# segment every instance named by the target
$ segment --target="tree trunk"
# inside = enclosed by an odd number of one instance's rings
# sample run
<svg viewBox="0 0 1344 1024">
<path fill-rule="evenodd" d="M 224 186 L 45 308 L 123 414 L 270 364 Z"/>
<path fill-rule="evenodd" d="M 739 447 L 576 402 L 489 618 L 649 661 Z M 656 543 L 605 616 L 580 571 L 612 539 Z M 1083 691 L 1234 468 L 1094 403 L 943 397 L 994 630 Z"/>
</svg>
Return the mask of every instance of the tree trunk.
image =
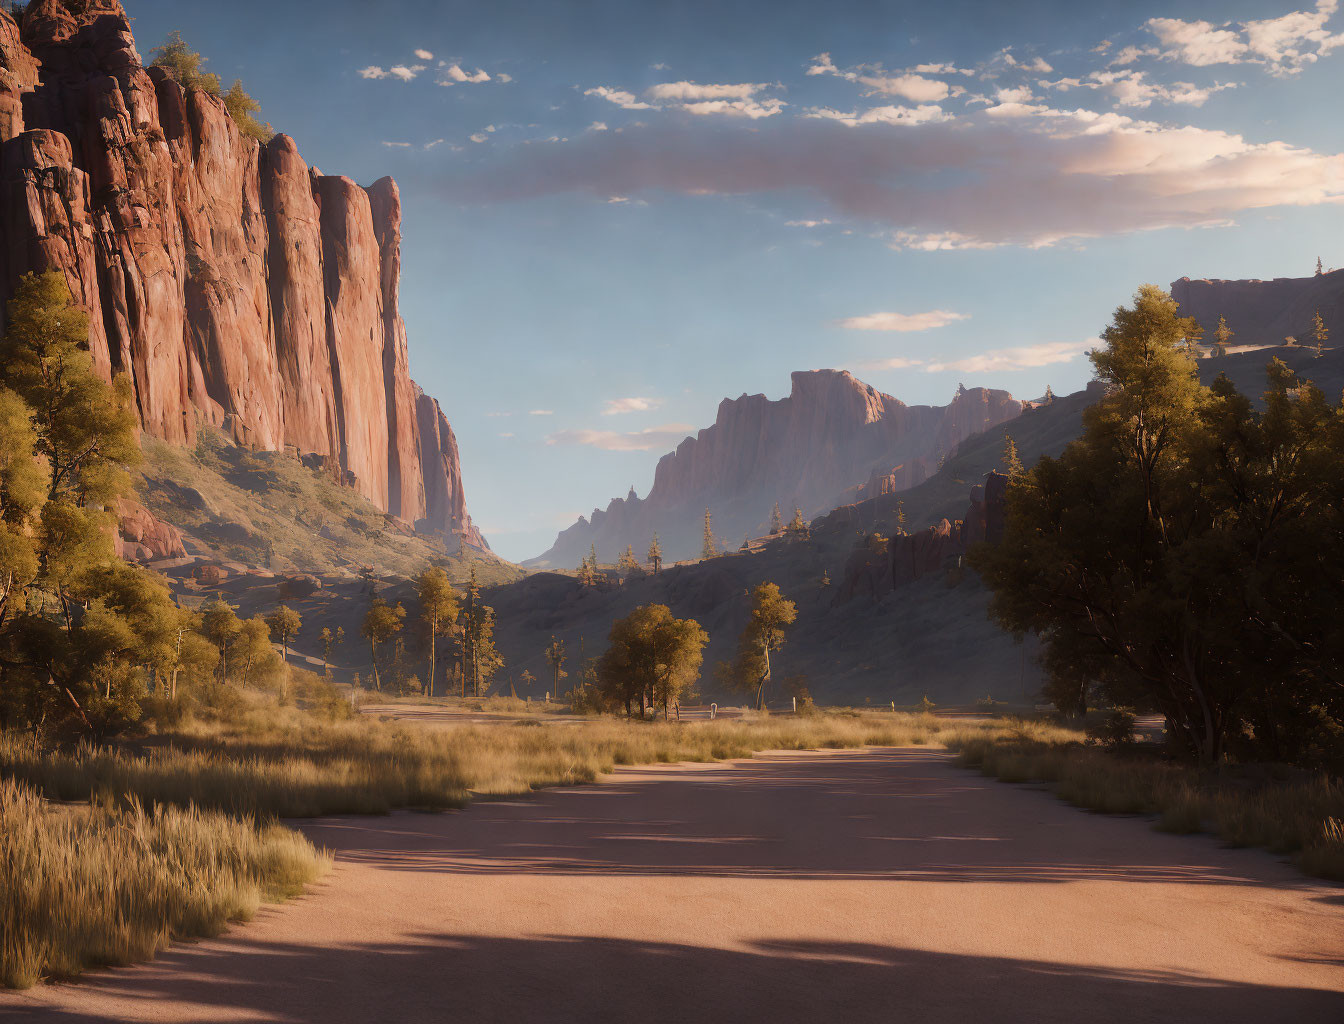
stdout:
<svg viewBox="0 0 1344 1024">
<path fill-rule="evenodd" d="M 431 622 L 430 649 L 428 676 L 426 696 L 432 697 L 434 692 L 434 688 L 436 657 L 436 646 L 437 622 Z"/>
<path fill-rule="evenodd" d="M 381 693 L 381 683 L 377 660 L 376 645 L 371 640 L 371 658 L 375 681 L 375 689 Z"/>
</svg>

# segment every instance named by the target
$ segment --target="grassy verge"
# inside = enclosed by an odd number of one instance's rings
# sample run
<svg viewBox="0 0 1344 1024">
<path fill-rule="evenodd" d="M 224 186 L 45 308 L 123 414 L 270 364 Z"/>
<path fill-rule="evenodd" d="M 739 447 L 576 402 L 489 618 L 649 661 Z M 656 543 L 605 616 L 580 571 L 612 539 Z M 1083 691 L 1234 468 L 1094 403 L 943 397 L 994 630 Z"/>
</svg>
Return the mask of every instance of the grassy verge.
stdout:
<svg viewBox="0 0 1344 1024">
<path fill-rule="evenodd" d="M 149 958 L 175 938 L 218 934 L 229 922 L 250 918 L 262 900 L 292 897 L 327 868 L 328 861 L 306 839 L 277 825 L 261 826 L 214 812 L 167 807 L 148 812 L 136 801 L 118 810 L 110 802 L 81 807 L 53 807 L 29 786 L 9 779 L 0 785 L 0 980 L 8 987 L 26 988 L 44 977 L 73 977 L 88 967 L 127 964 Z"/>
<path fill-rule="evenodd" d="M 1120 756 L 1082 746 L 1025 735 L 1010 735 L 958 736 L 948 747 L 958 752 L 958 762 L 1006 782 L 1040 781 L 1050 784 L 1058 797 L 1076 806 L 1105 813 L 1157 815 L 1157 829 L 1177 833 L 1209 832 L 1232 846 L 1263 848 L 1277 854 L 1293 854 L 1304 872 L 1327 879 L 1344 881 L 1344 784 L 1324 776 L 1289 782 L 1258 782 L 1233 775 L 1207 776 L 1189 766 Z"/>
</svg>

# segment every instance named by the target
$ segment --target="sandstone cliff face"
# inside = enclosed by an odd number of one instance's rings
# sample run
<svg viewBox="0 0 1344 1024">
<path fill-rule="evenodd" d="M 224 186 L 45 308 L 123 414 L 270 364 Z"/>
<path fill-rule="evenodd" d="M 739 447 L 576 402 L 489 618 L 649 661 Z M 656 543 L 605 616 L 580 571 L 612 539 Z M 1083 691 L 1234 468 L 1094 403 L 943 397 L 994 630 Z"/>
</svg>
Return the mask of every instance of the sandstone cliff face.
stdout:
<svg viewBox="0 0 1344 1024">
<path fill-rule="evenodd" d="M 1271 280 L 1212 280 L 1183 278 L 1171 284 L 1171 294 L 1179 304 L 1182 315 L 1195 317 L 1205 330 L 1204 342 L 1209 343 L 1221 315 L 1234 333 L 1229 345 L 1282 345 L 1286 337 L 1295 337 L 1302 346 L 1314 346 L 1313 319 L 1318 309 L 1334 335 L 1337 326 L 1344 329 L 1344 269 L 1324 274 L 1305 278 L 1279 278 Z"/>
<path fill-rule="evenodd" d="M 348 179 L 310 172 L 289 137 L 277 136 L 264 146 L 241 136 L 220 99 L 183 89 L 163 70 L 144 68 L 119 0 L 32 0 L 20 25 L 0 10 L 0 299 L 7 299 L 18 277 L 29 271 L 59 270 L 91 318 L 90 349 L 100 372 L 130 374 L 142 428 L 171 443 L 190 443 L 200 422 L 220 427 L 242 445 L 314 456 L 385 511 L 452 542 L 486 546 L 466 511 L 455 439 L 435 401 L 421 394 L 408 375 L 406 331 L 398 307 L 401 207 L 395 182 L 385 178 L 366 190 Z"/>
<path fill-rule="evenodd" d="M 736 549 L 744 532 L 756 537 L 768 530 L 771 510 L 777 501 L 786 522 L 796 506 L 809 518 L 853 499 L 856 488 L 908 488 L 921 482 L 937 468 L 939 454 L 948 455 L 967 437 L 1019 415 L 1025 405 L 1003 391 L 964 389 L 947 407 L 908 406 L 839 370 L 794 372 L 790 396 L 773 402 L 759 394 L 721 402 L 715 424 L 688 438 L 658 463 L 653 487 L 643 500 L 633 491 L 562 532 L 551 549 L 534 563 L 569 568 L 596 546 L 600 560 L 612 562 L 629 543 L 641 559 L 656 531 L 668 560 L 699 557 L 705 507 L 713 512 L 715 532 L 722 544 Z"/>
</svg>

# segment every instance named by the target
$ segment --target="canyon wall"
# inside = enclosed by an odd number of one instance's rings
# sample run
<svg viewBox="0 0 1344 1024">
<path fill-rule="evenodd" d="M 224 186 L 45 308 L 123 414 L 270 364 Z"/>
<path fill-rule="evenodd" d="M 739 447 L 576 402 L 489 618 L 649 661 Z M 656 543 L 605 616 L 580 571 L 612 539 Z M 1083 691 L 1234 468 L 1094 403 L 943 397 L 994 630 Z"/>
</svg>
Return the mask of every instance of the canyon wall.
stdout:
<svg viewBox="0 0 1344 1024">
<path fill-rule="evenodd" d="M 1204 343 L 1209 344 L 1221 315 L 1234 333 L 1228 345 L 1282 345 L 1287 337 L 1295 337 L 1301 346 L 1314 346 L 1314 313 L 1319 310 L 1333 336 L 1344 338 L 1344 298 L 1344 270 L 1335 270 L 1306 278 L 1278 278 L 1270 280 L 1219 280 L 1183 278 L 1171 284 L 1171 294 L 1178 303 L 1182 315 L 1195 317 L 1204 329 Z"/>
<path fill-rule="evenodd" d="M 19 276 L 30 271 L 59 270 L 90 319 L 90 349 L 100 373 L 130 375 L 142 429 L 171 443 L 190 444 L 200 423 L 218 427 L 241 445 L 311 456 L 386 512 L 456 545 L 487 546 L 466 510 L 456 440 L 437 402 L 423 393 L 409 377 L 406 330 L 399 312 L 401 205 L 396 183 L 386 177 L 366 189 L 347 178 L 323 175 L 305 164 L 291 139 L 279 134 L 264 145 L 241 135 L 220 98 L 181 87 L 164 69 L 144 67 L 119 0 L 32 0 L 19 26 L 5 8 L 0 14 L 0 298 L 8 299 Z"/>
<path fill-rule="evenodd" d="M 650 493 L 643 500 L 633 491 L 561 532 L 552 548 L 529 565 L 571 568 L 595 546 L 601 561 L 612 562 L 628 544 L 642 560 L 656 531 L 667 561 L 696 557 L 701 553 L 704 509 L 709 508 L 720 545 L 736 548 L 744 534 L 759 536 L 769 530 L 772 507 L 778 502 L 785 523 L 799 507 L 808 518 L 855 499 L 856 494 L 873 488 L 912 487 L 923 481 L 966 438 L 1019 415 L 1026 405 L 1000 390 L 962 389 L 948 406 L 908 406 L 839 370 L 795 371 L 790 396 L 773 401 L 760 394 L 722 401 L 714 424 L 687 439 L 659 461 Z"/>
</svg>

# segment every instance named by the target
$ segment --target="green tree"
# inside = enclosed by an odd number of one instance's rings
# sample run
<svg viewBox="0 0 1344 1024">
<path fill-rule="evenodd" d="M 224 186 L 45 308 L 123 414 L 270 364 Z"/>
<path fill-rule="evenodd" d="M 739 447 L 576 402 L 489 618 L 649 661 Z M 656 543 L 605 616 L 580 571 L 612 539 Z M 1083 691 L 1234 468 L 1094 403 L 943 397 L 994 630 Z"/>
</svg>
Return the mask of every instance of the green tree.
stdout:
<svg viewBox="0 0 1344 1024">
<path fill-rule="evenodd" d="M 1315 276 L 1323 276 L 1324 272 L 1322 259 L 1318 256 L 1316 261 Z"/>
<path fill-rule="evenodd" d="M 1181 342 L 1189 328 L 1166 293 L 1145 285 L 1130 308 L 1120 308 L 1092 360 L 1108 394 L 1084 414 L 1084 433 L 1056 459 L 1045 458 L 1009 491 L 1002 543 L 976 547 L 970 561 L 993 591 L 991 613 L 1006 629 L 1039 634 L 1055 700 L 1076 714 L 1094 692 L 1116 706 L 1159 710 L 1167 717 L 1169 733 L 1194 758 L 1212 764 L 1228 753 L 1319 765 L 1344 764 L 1344 701 L 1339 694 L 1344 612 L 1336 568 L 1344 562 L 1344 406 L 1332 404 L 1277 360 L 1270 361 L 1263 413 L 1224 378 L 1205 388 Z"/>
<path fill-rule="evenodd" d="M 714 537 L 712 527 L 712 516 L 710 510 L 706 507 L 704 515 L 704 526 L 702 538 L 702 559 L 714 558 L 719 552 Z"/>
<path fill-rule="evenodd" d="M 647 554 L 647 558 L 654 574 L 658 574 L 663 563 L 663 554 L 656 531 L 655 531 Z"/>
<path fill-rule="evenodd" d="M 793 517 L 786 528 L 786 534 L 795 539 L 805 539 L 809 534 L 809 528 L 807 522 L 804 520 L 801 508 L 796 506 Z"/>
<path fill-rule="evenodd" d="M 328 626 L 322 629 L 320 636 L 323 647 L 325 674 L 329 677 L 331 673 L 331 655 L 334 647 L 340 646 L 344 640 L 344 630 L 339 625 L 334 632 Z"/>
<path fill-rule="evenodd" d="M 1005 472 L 1010 478 L 1017 479 L 1022 475 L 1024 469 L 1015 440 L 1011 434 L 1005 434 L 1005 440 L 1001 460 Z"/>
<path fill-rule="evenodd" d="M 202 605 L 202 633 L 217 650 L 220 679 L 225 681 L 229 676 L 229 658 L 240 629 L 240 623 L 234 607 L 226 603 L 218 596 Z"/>
<path fill-rule="evenodd" d="M 524 669 L 520 675 L 520 682 L 524 690 L 530 691 L 533 685 L 536 681 L 536 677 L 528 670 Z"/>
<path fill-rule="evenodd" d="M 779 503 L 777 501 L 772 508 L 771 519 L 770 533 L 777 536 L 782 530 L 782 520 Z"/>
<path fill-rule="evenodd" d="M 1047 385 L 1044 397 L 1044 403 L 1047 407 L 1054 403 L 1056 397 L 1050 385 Z"/>
<path fill-rule="evenodd" d="M 240 680 L 245 686 L 257 683 L 268 677 L 273 678 L 282 674 L 283 666 L 271 643 L 270 629 L 264 617 L 258 615 L 240 621 L 239 632 L 235 641 L 235 651 L 234 664 L 240 674 Z"/>
<path fill-rule="evenodd" d="M 361 633 L 369 641 L 375 681 L 375 690 L 382 691 L 382 682 L 378 658 L 379 649 L 397 635 L 403 627 L 406 612 L 400 603 L 390 607 L 381 597 L 374 596 L 361 627 Z"/>
<path fill-rule="evenodd" d="M 719 671 L 721 680 L 735 688 L 753 695 L 756 706 L 762 710 L 765 706 L 765 694 L 772 675 L 771 653 L 782 648 L 786 640 L 786 630 L 797 618 L 795 603 L 785 599 L 777 584 L 764 581 L 753 590 L 749 620 L 740 638 L 736 659 Z"/>
<path fill-rule="evenodd" d="M 279 642 L 282 646 L 282 656 L 286 665 L 288 664 L 289 646 L 296 637 L 302 623 L 300 614 L 282 603 L 277 609 L 265 618 L 271 639 Z"/>
<path fill-rule="evenodd" d="M 262 123 L 254 115 L 260 111 L 260 104 L 246 92 L 241 80 L 235 80 L 223 99 L 226 108 L 242 135 L 246 138 L 264 143 L 269 142 L 275 133 L 269 123 Z"/>
<path fill-rule="evenodd" d="M 1227 326 L 1224 316 L 1220 315 L 1218 324 L 1214 332 L 1215 343 L 1212 349 L 1212 354 L 1219 357 L 1227 355 L 1227 342 L 1234 336 L 1234 332 Z M 1197 325 L 1187 328 L 1193 331 Z"/>
<path fill-rule="evenodd" d="M 904 509 L 903 500 L 898 500 L 896 514 L 897 534 L 906 534 L 907 515 Z"/>
<path fill-rule="evenodd" d="M 675 619 L 667 605 L 643 605 L 613 624 L 607 649 L 597 662 L 595 682 L 603 701 L 608 707 L 623 707 L 629 717 L 637 700 L 641 719 L 646 716 L 649 708 L 662 708 L 666 718 L 671 706 L 691 689 L 698 677 L 708 636 L 693 619 Z"/>
<path fill-rule="evenodd" d="M 566 652 L 564 642 L 552 636 L 550 645 L 546 649 L 544 653 L 545 661 L 552 671 L 553 683 L 551 693 L 558 696 L 560 692 L 560 681 L 568 675 L 563 668 L 566 661 Z"/>
<path fill-rule="evenodd" d="M 217 75 L 204 71 L 204 65 L 208 60 L 187 46 L 179 30 L 172 30 L 162 45 L 151 50 L 152 66 L 165 68 L 184 89 L 204 91 L 215 97 L 221 96 L 221 85 Z"/>
<path fill-rule="evenodd" d="M 421 607 L 421 619 L 424 625 L 429 645 L 429 660 L 425 693 L 430 696 L 434 693 L 438 643 L 439 637 L 450 634 L 455 626 L 459 615 L 459 604 L 457 595 L 445 571 L 438 567 L 431 567 L 420 574 L 414 581 Z"/>
<path fill-rule="evenodd" d="M 463 678 L 463 698 L 470 680 L 472 696 L 479 697 L 495 673 L 505 665 L 494 644 L 494 610 L 482 602 L 475 567 L 472 566 L 462 611 L 465 667 Z"/>
<path fill-rule="evenodd" d="M 632 545 L 627 545 L 627 547 L 618 560 L 618 569 L 623 575 L 627 577 L 640 574 L 641 570 L 639 564 L 634 555 Z"/>
<path fill-rule="evenodd" d="M 1314 320 L 1313 331 L 1316 343 L 1315 350 L 1315 355 L 1317 359 L 1323 356 L 1326 342 L 1328 338 L 1329 331 L 1318 308 L 1314 315 Z"/>
<path fill-rule="evenodd" d="M 88 316 L 73 304 L 61 273 L 24 275 L 8 305 L 9 322 L 0 347 L 0 438 L 5 448 L 0 463 L 0 719 L 9 724 L 74 724 L 88 732 L 108 733 L 133 720 L 154 658 L 142 657 L 164 639 L 158 619 L 173 607 L 164 590 L 114 556 L 115 504 L 130 491 L 129 469 L 140 461 L 129 379 L 120 375 L 110 385 L 96 374 L 87 348 Z"/>
</svg>

